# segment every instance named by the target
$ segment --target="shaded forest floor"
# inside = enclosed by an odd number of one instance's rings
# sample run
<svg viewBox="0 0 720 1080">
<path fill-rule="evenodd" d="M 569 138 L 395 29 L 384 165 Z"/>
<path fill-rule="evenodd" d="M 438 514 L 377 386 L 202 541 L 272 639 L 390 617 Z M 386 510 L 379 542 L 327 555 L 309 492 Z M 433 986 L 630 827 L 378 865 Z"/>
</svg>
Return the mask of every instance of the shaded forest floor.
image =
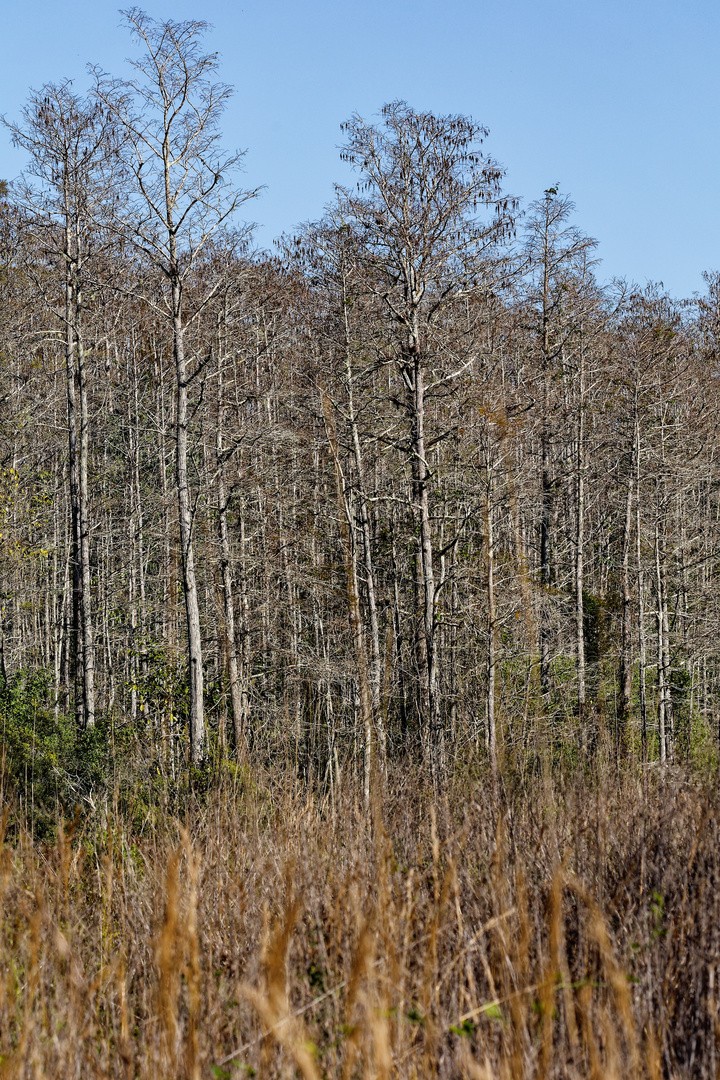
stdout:
<svg viewBox="0 0 720 1080">
<path fill-rule="evenodd" d="M 0 1074 L 4 1077 L 215 1077 L 258 1076 L 373 1077 L 717 1076 L 720 956 L 719 821 L 716 787 L 682 770 L 621 771 L 602 765 L 565 775 L 546 769 L 495 803 L 484 773 L 457 775 L 441 796 L 410 766 L 390 775 L 387 796 L 369 824 L 352 785 L 338 793 L 334 809 L 288 774 L 238 770 L 201 795 L 188 792 L 181 815 L 158 812 L 140 828 L 117 805 L 59 824 L 53 839 L 34 840 L 8 794 L 0 874 Z"/>
</svg>

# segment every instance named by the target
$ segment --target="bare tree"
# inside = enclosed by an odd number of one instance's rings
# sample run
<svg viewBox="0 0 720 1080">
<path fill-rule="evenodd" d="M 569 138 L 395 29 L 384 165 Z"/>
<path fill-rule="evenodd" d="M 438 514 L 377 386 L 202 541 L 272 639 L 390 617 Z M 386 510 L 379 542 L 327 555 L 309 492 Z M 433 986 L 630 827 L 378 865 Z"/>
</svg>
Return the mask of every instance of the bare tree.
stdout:
<svg viewBox="0 0 720 1080">
<path fill-rule="evenodd" d="M 438 659 L 436 646 L 438 575 L 436 540 L 431 509 L 432 473 L 428 463 L 427 402 L 447 391 L 478 358 L 472 346 L 459 355 L 443 346 L 443 325 L 452 309 L 490 288 L 490 255 L 511 230 L 514 201 L 501 194 L 502 169 L 479 149 L 487 131 L 466 117 L 418 113 L 398 100 L 382 108 L 382 124 L 374 127 L 356 115 L 344 126 L 348 140 L 341 153 L 359 172 L 358 194 L 339 188 L 341 211 L 357 227 L 375 276 L 373 288 L 383 304 L 392 334 L 389 361 L 397 365 L 403 388 L 402 406 L 411 427 L 407 444 L 411 476 L 411 500 L 418 526 L 416 578 L 421 599 L 416 639 L 426 753 L 434 762 L 439 740 Z M 477 217 L 478 206 L 494 211 L 489 222 Z"/>
<path fill-rule="evenodd" d="M 186 330 L 219 290 L 223 281 L 216 277 L 197 298 L 189 311 L 185 299 L 185 285 L 210 239 L 243 202 L 257 193 L 234 189 L 229 178 L 243 156 L 239 153 L 222 154 L 218 124 L 232 89 L 211 79 L 218 66 L 217 55 L 202 53 L 201 39 L 208 27 L 203 21 L 157 22 L 134 7 L 124 12 L 128 26 L 145 51 L 132 63 L 137 74 L 130 82 L 111 80 L 97 72 L 97 95 L 126 131 L 127 164 L 133 180 L 128 207 L 121 216 L 125 234 L 156 267 L 165 287 L 159 311 L 171 324 L 175 370 L 176 414 L 176 474 L 182 567 L 188 643 L 191 753 L 194 762 L 201 762 L 205 752 L 204 685 L 202 639 L 193 542 L 193 495 L 188 472 L 189 432 L 189 388 L 199 369 L 186 355 Z"/>
<path fill-rule="evenodd" d="M 40 253 L 42 268 L 57 267 L 64 296 L 63 306 L 57 304 L 55 275 L 40 272 L 34 260 L 28 267 L 49 309 L 62 325 L 65 359 L 68 425 L 69 473 L 73 547 L 73 619 L 76 665 L 76 715 L 81 726 L 92 727 L 95 722 L 95 654 L 92 595 L 88 477 L 90 430 L 88 395 L 87 353 L 84 331 L 85 290 L 89 279 L 92 256 L 101 247 L 102 223 L 112 183 L 117 179 L 118 131 L 111 117 L 105 116 L 97 101 L 73 95 L 68 81 L 48 85 L 31 94 L 20 125 L 6 122 L 15 143 L 30 154 L 28 174 L 15 185 L 15 195 L 25 212 L 25 229 L 35 237 L 34 258 Z"/>
<path fill-rule="evenodd" d="M 575 472 L 576 476 L 575 507 L 576 512 L 574 573 L 576 666 L 578 685 L 578 709 L 582 723 L 586 706 L 583 591 L 585 526 L 586 398 L 585 340 L 588 317 L 588 287 L 592 290 L 590 254 L 597 243 L 568 222 L 575 206 L 568 197 L 560 195 L 556 186 L 545 190 L 544 198 L 532 204 L 526 228 L 525 252 L 530 261 L 529 299 L 534 309 L 534 331 L 539 358 L 540 436 L 540 582 L 541 588 L 539 629 L 540 679 L 542 692 L 547 698 L 550 688 L 551 635 L 548 614 L 548 596 L 553 578 L 552 553 L 552 521 L 558 481 L 554 452 L 556 417 L 558 413 L 556 398 L 557 375 L 567 361 L 572 347 L 577 349 L 576 390 Z M 593 294 L 590 305 L 597 301 Z"/>
</svg>

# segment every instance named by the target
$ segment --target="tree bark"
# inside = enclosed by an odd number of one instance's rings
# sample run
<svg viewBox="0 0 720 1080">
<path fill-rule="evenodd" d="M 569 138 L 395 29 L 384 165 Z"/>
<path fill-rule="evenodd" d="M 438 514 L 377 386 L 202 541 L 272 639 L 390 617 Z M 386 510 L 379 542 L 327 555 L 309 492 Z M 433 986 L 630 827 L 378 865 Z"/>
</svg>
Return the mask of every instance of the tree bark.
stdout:
<svg viewBox="0 0 720 1080">
<path fill-rule="evenodd" d="M 621 575 L 622 608 L 621 641 L 620 692 L 618 710 L 618 750 L 621 757 L 627 756 L 628 725 L 631 712 L 632 672 L 632 599 L 630 579 L 630 558 L 631 546 L 633 489 L 635 481 L 632 469 L 628 478 L 625 505 L 625 515 L 623 531 Z"/>
<path fill-rule="evenodd" d="M 344 278 L 343 281 L 343 303 L 345 338 L 345 373 L 348 414 L 357 482 L 358 508 L 363 544 L 363 555 L 370 641 L 370 669 L 369 673 L 373 715 L 377 731 L 378 764 L 381 774 L 385 775 L 387 754 L 387 739 L 381 701 L 382 658 L 380 644 L 380 634 L 376 595 L 375 572 L 372 554 L 370 521 L 360 438 L 354 402 L 353 382 L 350 353 L 350 334 L 348 322 L 348 309 Z"/>
<path fill-rule="evenodd" d="M 361 717 L 363 726 L 364 748 L 363 794 L 366 813 L 370 814 L 373 762 L 373 725 L 372 702 L 367 656 L 361 616 L 355 548 L 352 533 L 352 515 L 349 508 L 346 487 L 339 457 L 337 440 L 331 404 L 326 393 L 321 391 L 327 438 L 333 459 L 344 557 L 346 585 L 348 600 L 350 626 L 356 660 Z"/>
<path fill-rule="evenodd" d="M 496 654 L 497 608 L 495 586 L 495 544 L 493 518 L 493 483 L 492 466 L 488 465 L 485 513 L 486 522 L 487 578 L 488 634 L 487 659 L 487 717 L 488 747 L 494 793 L 497 797 L 498 775 L 496 713 Z"/>
<path fill-rule="evenodd" d="M 192 538 L 193 514 L 191 492 L 188 475 L 188 381 L 184 345 L 184 330 L 182 322 L 182 290 L 180 280 L 172 280 L 173 347 L 176 373 L 176 473 L 182 568 L 188 644 L 190 747 L 193 764 L 199 764 L 204 760 L 205 751 L 204 684 L 201 630 Z"/>
<path fill-rule="evenodd" d="M 576 497 L 575 578 L 575 622 L 578 716 L 580 724 L 583 730 L 586 722 L 586 674 L 584 628 L 584 554 L 585 532 L 585 380 L 584 347 L 581 341 L 579 348 L 579 400 L 577 426 Z"/>
<path fill-rule="evenodd" d="M 628 748 L 628 726 L 631 714 L 632 676 L 633 667 L 632 654 L 632 597 L 630 575 L 630 559 L 632 543 L 633 503 L 633 492 L 637 492 L 639 469 L 639 425 L 637 391 L 637 387 L 634 402 L 632 457 L 628 474 L 623 533 L 621 575 L 622 609 L 621 638 L 620 693 L 618 713 L 618 747 L 621 757 L 626 756 Z M 638 560 L 639 558 L 639 536 L 638 538 Z"/>
<path fill-rule="evenodd" d="M 218 475 L 218 526 L 221 554 L 221 570 L 225 621 L 224 632 L 236 756 L 243 759 L 246 753 L 246 695 L 241 681 L 237 647 L 235 609 L 231 568 L 232 564 L 227 518 L 228 500 L 225 484 L 225 469 L 223 440 L 225 407 L 223 400 L 223 351 L 219 340 L 218 347 L 216 459 Z"/>
<path fill-rule="evenodd" d="M 437 673 L 437 661 L 435 645 L 435 584 L 432 531 L 430 518 L 428 485 L 429 473 L 426 459 L 425 436 L 425 402 L 424 369 L 418 346 L 419 331 L 416 323 L 412 343 L 412 390 L 413 458 L 412 466 L 414 503 L 419 517 L 419 549 L 422 589 L 422 618 L 423 655 L 425 670 L 422 674 L 423 712 L 426 750 L 433 772 L 436 773 L 439 730 L 438 704 L 436 691 Z"/>
<path fill-rule="evenodd" d="M 86 362 L 82 336 L 78 326 L 77 337 L 77 364 L 79 397 L 80 401 L 78 492 L 78 509 L 79 553 L 81 585 L 80 593 L 82 626 L 83 686 L 84 722 L 87 729 L 95 726 L 95 651 L 92 603 L 92 585 L 90 555 L 90 531 L 88 477 L 89 449 L 89 419 Z M 80 314 L 80 299 L 78 295 L 78 321 Z"/>
</svg>

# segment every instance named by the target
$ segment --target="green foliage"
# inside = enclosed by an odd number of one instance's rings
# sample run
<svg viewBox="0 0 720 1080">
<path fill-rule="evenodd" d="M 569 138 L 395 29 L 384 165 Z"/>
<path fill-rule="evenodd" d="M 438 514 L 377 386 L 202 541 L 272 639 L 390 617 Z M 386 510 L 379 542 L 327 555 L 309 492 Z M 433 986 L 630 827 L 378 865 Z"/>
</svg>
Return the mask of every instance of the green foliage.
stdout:
<svg viewBox="0 0 720 1080">
<path fill-rule="evenodd" d="M 690 694 L 692 682 L 691 672 L 685 666 L 675 666 L 671 672 L 670 681 L 670 688 L 673 710 L 676 746 L 676 755 L 689 761 L 693 740 L 693 719 L 690 714 Z"/>
<path fill-rule="evenodd" d="M 325 972 L 313 962 L 309 966 L 307 972 L 308 978 L 312 991 L 317 994 L 321 994 L 325 992 Z"/>
<path fill-rule="evenodd" d="M 476 1026 L 471 1019 L 465 1019 L 463 1022 L 457 1025 L 451 1025 L 449 1029 L 451 1033 L 467 1038 L 471 1038 L 475 1035 Z"/>
<path fill-rule="evenodd" d="M 483 1010 L 483 1014 L 489 1018 L 504 1022 L 504 1016 L 498 1004 L 492 1003 Z"/>
<path fill-rule="evenodd" d="M 609 644 L 608 639 L 610 607 L 614 606 L 609 598 L 602 597 L 583 591 L 583 607 L 584 611 L 583 626 L 586 662 L 589 669 L 598 663 L 607 650 Z"/>
<path fill-rule="evenodd" d="M 651 936 L 653 940 L 666 934 L 667 930 L 663 925 L 665 917 L 665 898 L 658 890 L 652 890 L 650 908 L 652 919 L 652 927 Z"/>
<path fill-rule="evenodd" d="M 19 671 L 0 692 L 0 730 L 2 734 L 1 770 L 3 790 L 12 793 L 25 810 L 37 838 L 51 838 L 58 812 L 71 814 L 76 804 L 92 804 L 92 794 L 107 777 L 108 743 L 106 727 L 102 724 L 89 731 L 78 731 L 72 718 L 60 713 L 56 717 L 50 703 L 50 672 L 43 670 L 32 672 Z"/>
</svg>

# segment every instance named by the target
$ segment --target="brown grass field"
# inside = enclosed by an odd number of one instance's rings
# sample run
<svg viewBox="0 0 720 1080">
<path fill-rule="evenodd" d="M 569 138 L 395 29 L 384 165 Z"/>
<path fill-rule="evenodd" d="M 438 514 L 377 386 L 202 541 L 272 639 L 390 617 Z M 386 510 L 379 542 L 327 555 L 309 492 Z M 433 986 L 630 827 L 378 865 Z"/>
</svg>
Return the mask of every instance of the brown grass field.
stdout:
<svg viewBox="0 0 720 1080">
<path fill-rule="evenodd" d="M 188 1078 L 283 1077 L 384 1078 L 718 1077 L 720 918 L 718 804 L 715 786 L 675 770 L 619 773 L 608 765 L 601 775 L 540 775 L 495 802 L 484 775 L 458 777 L 440 797 L 420 775 L 407 768 L 388 778 L 388 795 L 369 823 L 350 784 L 332 807 L 282 774 L 225 781 L 203 798 L 188 798 L 182 821 L 160 812 L 133 826 L 116 806 L 59 826 L 54 843 L 36 843 L 9 802 L 5 808 L 0 874 L 0 1076 L 23 1078 Z"/>
</svg>

